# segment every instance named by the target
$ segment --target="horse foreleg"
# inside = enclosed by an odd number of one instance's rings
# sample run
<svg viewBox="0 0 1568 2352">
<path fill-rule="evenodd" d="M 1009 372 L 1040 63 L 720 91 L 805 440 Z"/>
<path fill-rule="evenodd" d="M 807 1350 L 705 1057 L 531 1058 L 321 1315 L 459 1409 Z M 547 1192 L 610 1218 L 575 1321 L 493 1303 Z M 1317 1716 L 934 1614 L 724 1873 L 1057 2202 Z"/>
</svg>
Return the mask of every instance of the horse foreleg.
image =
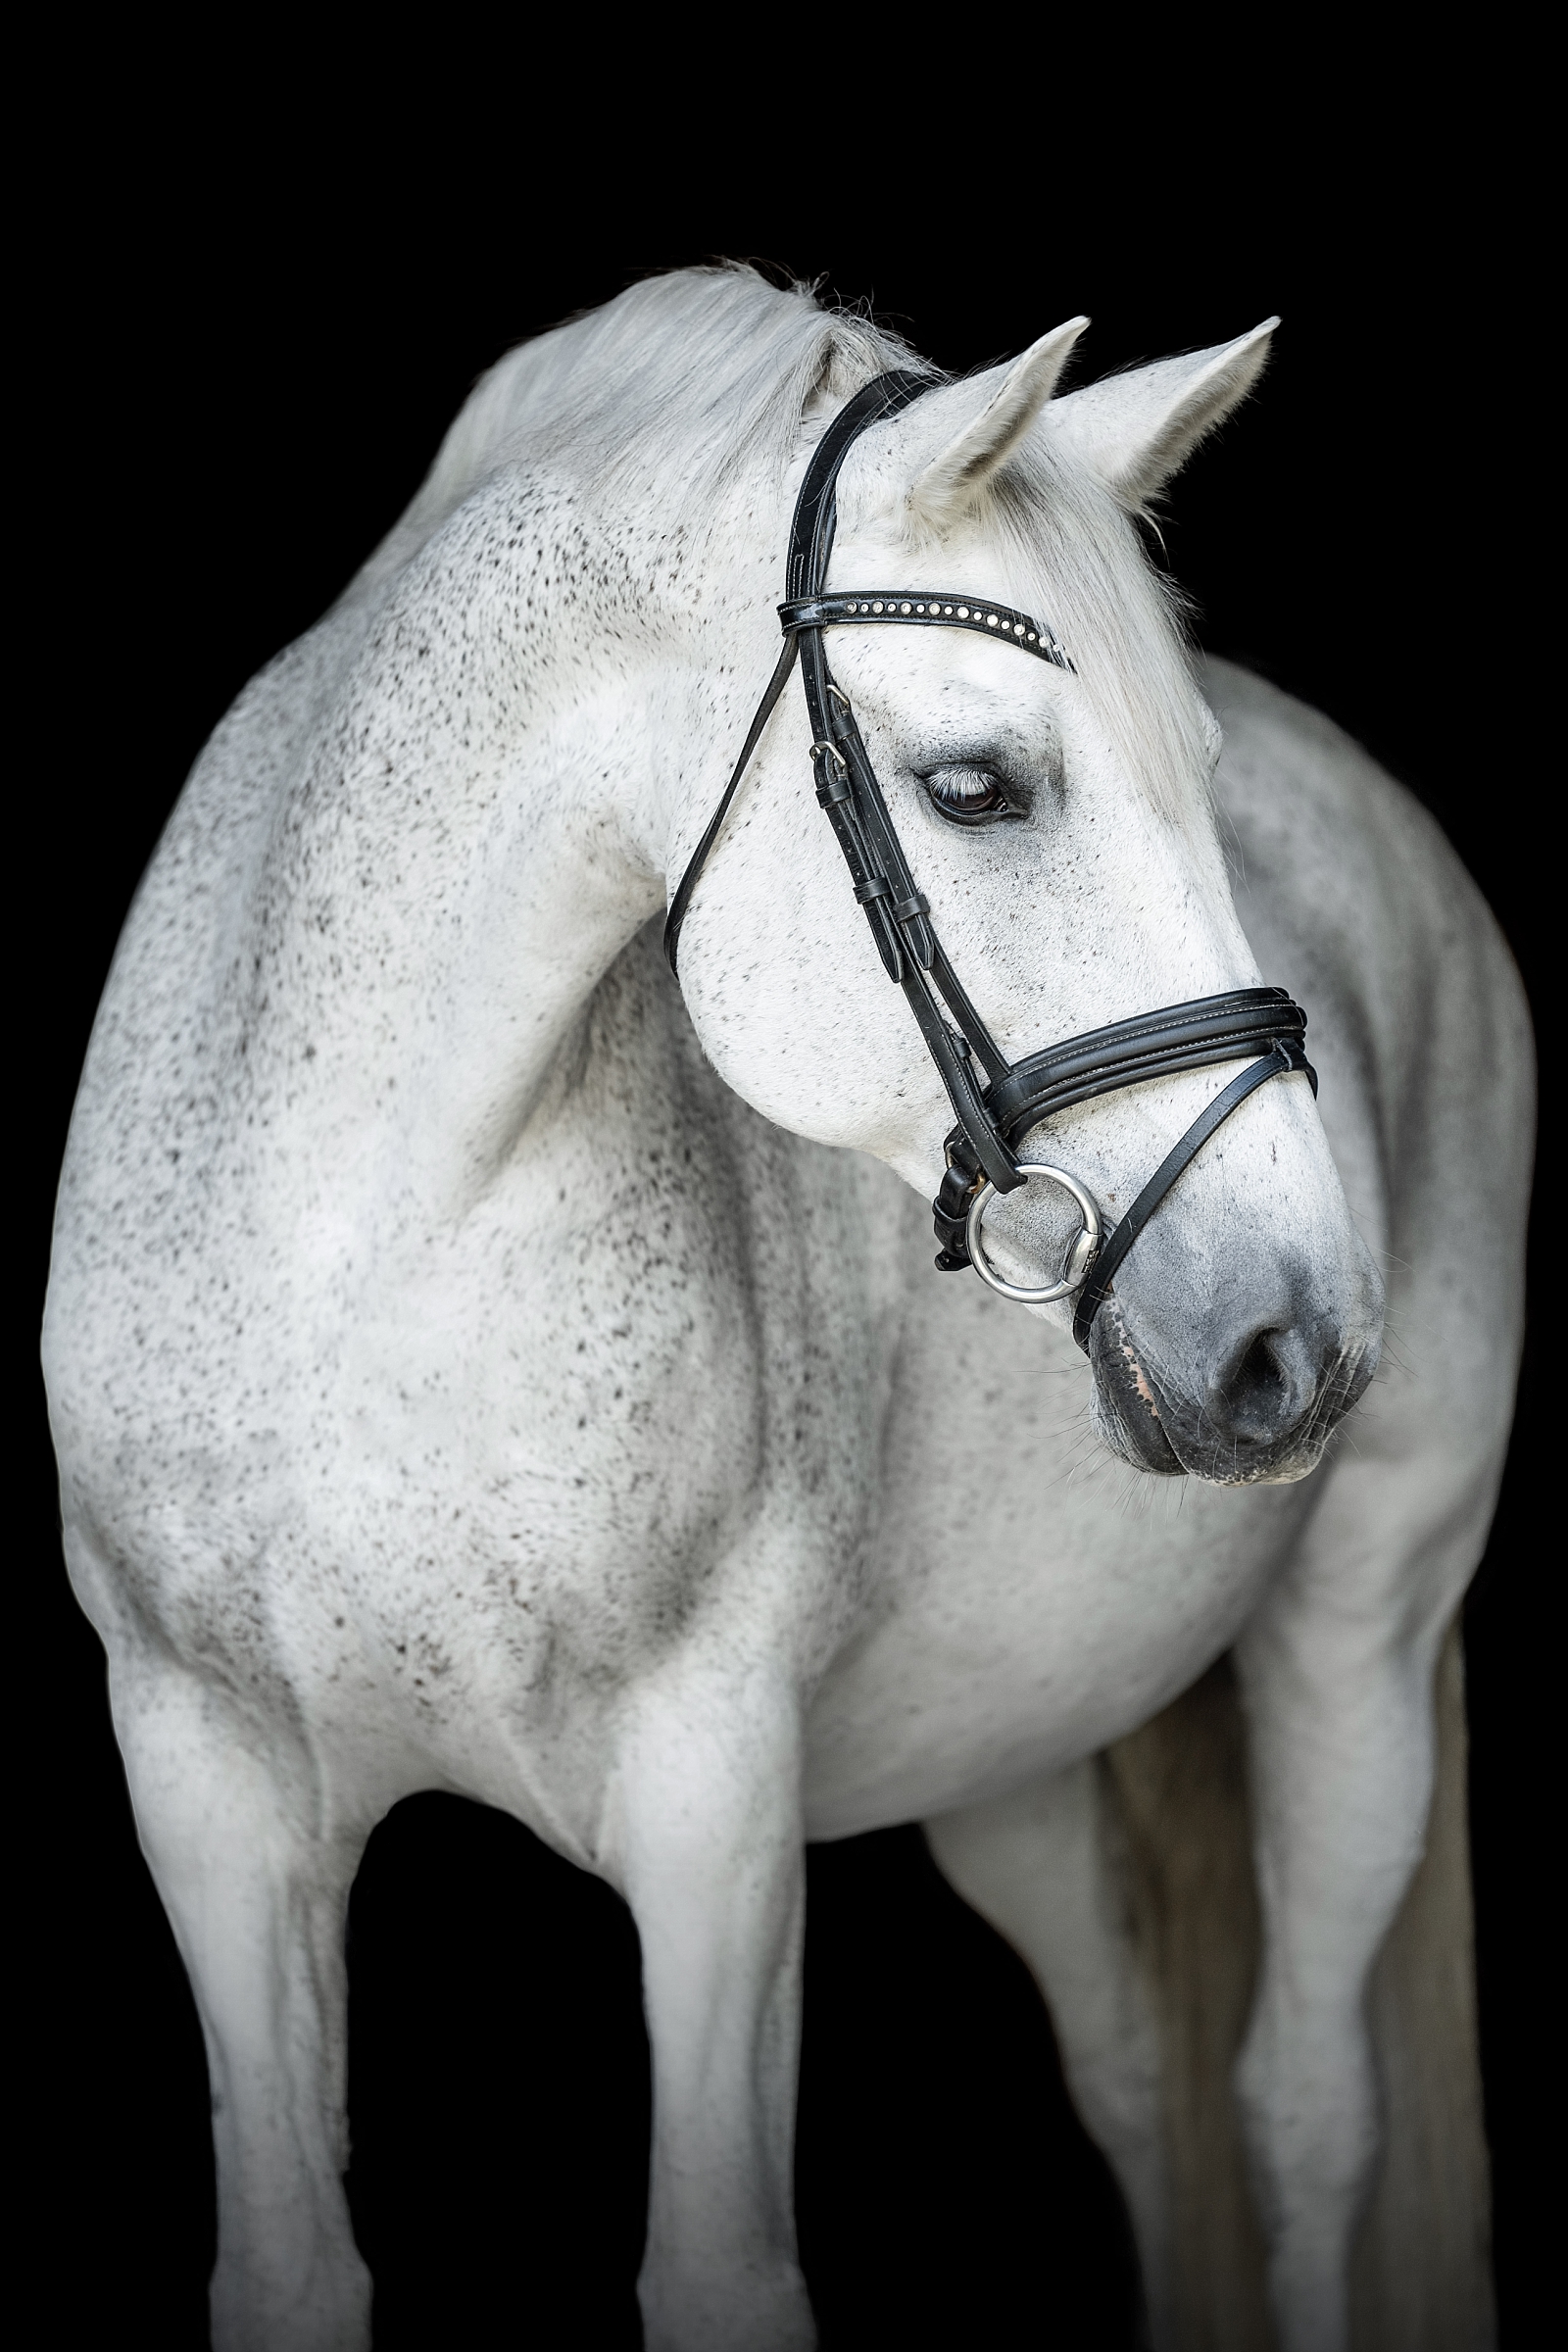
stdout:
<svg viewBox="0 0 1568 2352">
<path fill-rule="evenodd" d="M 358 2352 L 369 2342 L 370 2279 L 354 2242 L 345 2194 L 347 2013 L 343 1922 L 360 1840 L 326 1838 L 313 1820 L 316 1793 L 305 1774 L 291 1774 L 219 1691 L 164 1661 L 123 1655 L 112 1662 L 111 1690 L 140 1838 L 187 1968 L 204 2029 L 211 2083 L 219 2193 L 218 2254 L 211 2298 L 214 2352 Z"/>
<path fill-rule="evenodd" d="M 682 1675 L 640 1693 L 618 1746 L 609 1841 L 639 1930 L 654 2079 L 654 2130 L 647 2249 L 639 2284 L 649 2352 L 806 2352 L 816 2338 L 796 2255 L 792 2188 L 793 2132 L 799 2046 L 805 1878 L 800 1800 L 800 1721 L 794 1697 L 760 1673 L 748 1681 Z"/>
<path fill-rule="evenodd" d="M 1282 2352 L 1344 2352 L 1350 2340 L 1351 2239 L 1373 2183 L 1386 2120 L 1365 2005 L 1370 1974 L 1421 1858 L 1435 1781 L 1434 1671 L 1445 1629 L 1481 1548 L 1494 1490 L 1495 1462 L 1465 1463 L 1459 1447 L 1447 1461 L 1341 1460 L 1295 1561 L 1238 1643 L 1237 1658 L 1249 1730 L 1264 1961 L 1236 2081 L 1269 2252 L 1269 2288 Z M 1478 2145 L 1454 2156 L 1483 2208 L 1466 2214 L 1428 2212 L 1407 2238 L 1403 2305 L 1413 2328 L 1383 2313 L 1377 2340 L 1476 2352 L 1492 2337 L 1484 2270 L 1486 2163 Z M 1468 2082 L 1475 2070 L 1472 2021 L 1408 2062 Z M 1453 2262 L 1433 2240 L 1459 2233 L 1472 2276 L 1434 2312 L 1418 2272 Z M 1445 1918 L 1445 1973 L 1469 1971 L 1468 1920 Z"/>
<path fill-rule="evenodd" d="M 1091 1759 L 997 1800 L 944 1816 L 924 1825 L 933 1855 L 955 1888 L 1013 1945 L 1032 1971 L 1052 2011 L 1065 2075 L 1083 2122 L 1111 2164 L 1128 2203 L 1138 2246 L 1152 2334 L 1161 2351 L 1177 2342 L 1171 2306 L 1169 2183 L 1163 2125 L 1162 2052 L 1157 2019 L 1135 1939 L 1120 1857 L 1117 1812 L 1102 1759 Z"/>
</svg>

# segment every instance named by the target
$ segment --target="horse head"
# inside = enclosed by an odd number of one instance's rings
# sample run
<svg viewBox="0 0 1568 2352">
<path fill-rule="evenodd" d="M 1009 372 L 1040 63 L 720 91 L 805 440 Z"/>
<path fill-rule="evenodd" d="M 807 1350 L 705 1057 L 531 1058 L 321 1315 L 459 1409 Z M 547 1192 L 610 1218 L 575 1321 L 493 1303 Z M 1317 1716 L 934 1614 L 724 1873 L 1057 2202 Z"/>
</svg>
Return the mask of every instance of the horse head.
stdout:
<svg viewBox="0 0 1568 2352">
<path fill-rule="evenodd" d="M 1221 738 L 1197 685 L 1170 593 L 1144 554 L 1137 521 L 1200 439 L 1243 399 L 1260 373 L 1274 321 L 1224 345 L 1053 397 L 1083 321 L 1075 318 L 1004 368 L 936 388 L 861 433 L 842 462 L 827 596 L 898 585 L 904 598 L 967 596 L 1048 618 L 1071 664 L 1030 660 L 970 628 L 845 628 L 832 635 L 833 691 L 855 719 L 928 917 L 974 1008 L 1008 1061 L 1104 1025 L 1261 981 L 1233 902 L 1211 790 Z M 1123 1263 L 1089 1331 L 1097 1423 L 1109 1448 L 1139 1468 L 1234 1484 L 1302 1477 L 1376 1368 L 1382 1285 L 1348 1211 L 1304 1070 L 1255 1090 L 1182 1175 Z M 830 829 L 803 782 L 811 749 L 805 713 L 791 697 L 765 728 L 743 800 L 692 900 L 679 973 L 703 1046 L 726 1082 L 767 1117 L 815 1140 L 873 1152 L 928 1197 L 940 1176 L 954 1106 L 858 906 Z M 1172 1071 L 1064 1109 L 1015 1139 L 1018 1159 L 1069 1169 L 1114 1224 L 1186 1128 L 1239 1072 L 1238 1062 Z M 1061 1187 L 1030 1183 L 989 1200 L 985 1253 L 1018 1287 L 1050 1288 L 1069 1255 L 1081 1212 Z M 677 881 L 700 816 L 683 810 L 669 863 Z M 1070 1328 L 1067 1298 L 1024 1309 Z M 797 473 L 823 419 L 808 416 Z"/>
</svg>

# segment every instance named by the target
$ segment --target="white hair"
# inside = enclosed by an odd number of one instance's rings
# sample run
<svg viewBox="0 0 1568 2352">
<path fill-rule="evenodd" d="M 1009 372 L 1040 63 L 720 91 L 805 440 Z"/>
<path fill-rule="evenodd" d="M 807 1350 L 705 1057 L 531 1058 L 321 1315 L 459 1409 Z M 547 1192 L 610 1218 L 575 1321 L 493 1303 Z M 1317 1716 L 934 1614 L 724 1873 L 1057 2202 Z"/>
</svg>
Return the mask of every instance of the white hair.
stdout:
<svg viewBox="0 0 1568 2352">
<path fill-rule="evenodd" d="M 608 303 L 513 350 L 482 376 L 444 440 L 430 472 L 407 512 L 354 583 L 358 592 L 378 586 L 405 564 L 475 487 L 498 467 L 524 458 L 531 468 L 555 471 L 589 491 L 646 497 L 651 481 L 679 480 L 688 510 L 717 509 L 734 482 L 760 465 L 781 477 L 795 451 L 803 409 L 814 391 L 842 401 L 881 371 L 913 367 L 946 380 L 896 337 L 856 313 L 823 310 L 809 284 L 772 285 L 748 264 L 717 263 L 646 278 Z"/>
<path fill-rule="evenodd" d="M 501 466 L 519 462 L 576 483 L 597 502 L 645 500 L 652 482 L 680 481 L 686 513 L 716 512 L 739 482 L 763 474 L 779 482 L 798 449 L 801 415 L 813 394 L 839 403 L 883 370 L 913 368 L 940 384 L 950 379 L 892 333 L 858 313 L 824 309 L 807 283 L 773 286 L 748 264 L 718 263 L 643 279 L 607 304 L 512 350 L 481 378 L 449 431 L 421 490 L 348 592 L 353 601 L 378 594 L 475 487 Z M 1131 773 L 1167 814 L 1188 814 L 1212 760 L 1208 730 L 1181 622 L 1181 601 L 1147 562 L 1128 512 L 1073 453 L 1053 442 L 1047 422 L 1027 436 L 991 492 L 991 516 L 1024 575 L 1038 581 L 1038 606 L 1062 634 L 1089 693 Z"/>
<path fill-rule="evenodd" d="M 1040 602 L 1070 652 L 1083 683 L 1129 772 L 1162 812 L 1178 822 L 1209 817 L 1208 786 L 1220 738 L 1198 686 L 1187 622 L 1191 607 L 1175 583 L 1149 564 L 1131 511 L 1072 453 L 1037 427 L 999 474 L 991 501 L 994 523 L 1024 570 L 1040 581 Z"/>
</svg>

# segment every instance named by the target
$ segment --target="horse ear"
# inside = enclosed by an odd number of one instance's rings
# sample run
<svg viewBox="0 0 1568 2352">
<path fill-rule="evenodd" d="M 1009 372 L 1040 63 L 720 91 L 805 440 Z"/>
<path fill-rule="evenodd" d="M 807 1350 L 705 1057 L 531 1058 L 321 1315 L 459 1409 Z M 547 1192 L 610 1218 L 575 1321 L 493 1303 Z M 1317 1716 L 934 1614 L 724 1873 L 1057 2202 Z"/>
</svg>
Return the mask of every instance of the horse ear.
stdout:
<svg viewBox="0 0 1568 2352">
<path fill-rule="evenodd" d="M 1153 494 L 1180 468 L 1200 439 L 1228 416 L 1253 387 L 1267 360 L 1271 335 L 1280 322 L 1276 316 L 1232 342 L 1104 378 L 1051 405 L 1047 426 L 1123 500 L 1134 506 Z"/>
<path fill-rule="evenodd" d="M 1003 466 L 1049 400 L 1070 353 L 1089 320 L 1080 315 L 1043 336 L 1005 369 L 992 371 L 1002 379 L 984 407 L 917 475 L 909 492 L 910 504 L 939 531 L 972 507 L 989 478 Z"/>
</svg>

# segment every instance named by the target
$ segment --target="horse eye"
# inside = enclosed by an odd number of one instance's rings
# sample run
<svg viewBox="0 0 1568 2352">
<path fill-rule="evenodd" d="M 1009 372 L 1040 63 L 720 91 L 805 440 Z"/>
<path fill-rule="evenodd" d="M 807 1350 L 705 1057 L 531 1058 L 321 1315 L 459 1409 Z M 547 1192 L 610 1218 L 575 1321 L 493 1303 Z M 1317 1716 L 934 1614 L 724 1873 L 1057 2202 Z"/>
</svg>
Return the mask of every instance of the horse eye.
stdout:
<svg viewBox="0 0 1568 2352">
<path fill-rule="evenodd" d="M 922 779 L 933 806 L 943 817 L 955 823 L 976 825 L 996 822 L 1021 813 L 1001 778 L 987 766 L 956 766 L 934 770 Z"/>
</svg>

